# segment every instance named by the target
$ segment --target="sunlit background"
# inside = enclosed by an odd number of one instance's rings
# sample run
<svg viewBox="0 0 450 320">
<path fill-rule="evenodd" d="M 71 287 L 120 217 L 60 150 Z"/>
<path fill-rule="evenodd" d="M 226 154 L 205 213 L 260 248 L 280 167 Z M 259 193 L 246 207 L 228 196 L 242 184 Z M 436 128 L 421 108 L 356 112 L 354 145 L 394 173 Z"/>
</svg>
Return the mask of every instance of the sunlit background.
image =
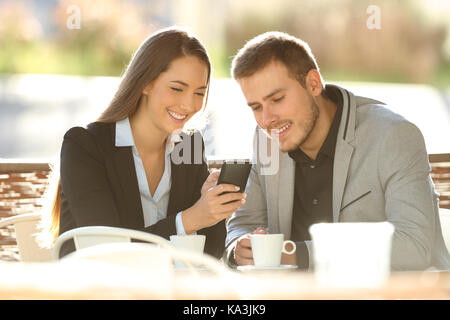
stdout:
<svg viewBox="0 0 450 320">
<path fill-rule="evenodd" d="M 287 32 L 308 42 L 316 57 L 326 82 L 344 86 L 357 95 L 365 95 L 389 104 L 389 108 L 409 119 L 422 130 L 429 153 L 450 153 L 450 2 L 446 0 L 404 0 L 400 1 L 352 0 L 293 1 L 281 0 L 148 0 L 144 1 L 96 0 L 67 1 L 45 0 L 0 0 L 0 158 L 41 159 L 53 159 L 58 157 L 63 135 L 71 126 L 84 125 L 93 121 L 107 105 L 133 52 L 148 35 L 160 28 L 177 24 L 189 27 L 206 46 L 214 66 L 209 103 L 205 112 L 195 125 L 202 130 L 207 146 L 207 157 L 232 158 L 251 157 L 251 137 L 256 124 L 239 88 L 231 78 L 229 70 L 232 58 L 245 42 L 260 33 L 273 30 Z"/>
</svg>

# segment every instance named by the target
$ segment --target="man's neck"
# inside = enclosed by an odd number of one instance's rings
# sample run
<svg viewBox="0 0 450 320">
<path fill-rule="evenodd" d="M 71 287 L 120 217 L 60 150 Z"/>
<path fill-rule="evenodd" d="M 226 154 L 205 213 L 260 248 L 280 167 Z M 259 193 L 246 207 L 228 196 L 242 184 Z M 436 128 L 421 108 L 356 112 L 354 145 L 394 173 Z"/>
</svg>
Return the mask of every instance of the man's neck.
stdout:
<svg viewBox="0 0 450 320">
<path fill-rule="evenodd" d="M 327 136 L 333 121 L 335 115 L 337 110 L 337 105 L 332 100 L 324 98 L 322 95 L 315 99 L 319 109 L 319 115 L 315 126 L 309 137 L 299 148 L 311 159 L 315 160 Z"/>
</svg>

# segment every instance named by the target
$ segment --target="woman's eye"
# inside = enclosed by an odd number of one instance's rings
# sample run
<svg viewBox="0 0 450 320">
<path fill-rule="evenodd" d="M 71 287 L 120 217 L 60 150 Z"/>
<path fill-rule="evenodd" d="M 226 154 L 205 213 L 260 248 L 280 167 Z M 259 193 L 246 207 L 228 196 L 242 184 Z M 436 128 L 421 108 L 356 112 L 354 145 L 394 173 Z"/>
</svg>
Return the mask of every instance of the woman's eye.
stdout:
<svg viewBox="0 0 450 320">
<path fill-rule="evenodd" d="M 174 87 L 170 87 L 171 89 L 175 91 L 180 92 L 182 91 L 182 89 Z"/>
<path fill-rule="evenodd" d="M 260 109 L 260 106 L 256 106 L 252 108 L 252 111 L 256 111 Z"/>
<path fill-rule="evenodd" d="M 199 96 L 204 97 L 204 93 L 194 93 Z"/>
</svg>

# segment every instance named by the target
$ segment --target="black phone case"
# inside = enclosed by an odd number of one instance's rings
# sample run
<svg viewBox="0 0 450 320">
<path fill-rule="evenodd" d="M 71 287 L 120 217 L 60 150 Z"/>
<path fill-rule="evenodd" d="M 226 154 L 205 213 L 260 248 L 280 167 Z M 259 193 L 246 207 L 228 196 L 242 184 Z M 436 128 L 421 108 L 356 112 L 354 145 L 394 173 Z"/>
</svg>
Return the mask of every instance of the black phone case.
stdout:
<svg viewBox="0 0 450 320">
<path fill-rule="evenodd" d="M 239 192 L 244 192 L 251 169 L 251 163 L 247 159 L 244 163 L 243 161 L 237 162 L 226 162 L 222 165 L 221 172 L 219 176 L 217 184 L 231 184 L 240 187 Z M 225 192 L 221 194 L 229 193 Z"/>
</svg>

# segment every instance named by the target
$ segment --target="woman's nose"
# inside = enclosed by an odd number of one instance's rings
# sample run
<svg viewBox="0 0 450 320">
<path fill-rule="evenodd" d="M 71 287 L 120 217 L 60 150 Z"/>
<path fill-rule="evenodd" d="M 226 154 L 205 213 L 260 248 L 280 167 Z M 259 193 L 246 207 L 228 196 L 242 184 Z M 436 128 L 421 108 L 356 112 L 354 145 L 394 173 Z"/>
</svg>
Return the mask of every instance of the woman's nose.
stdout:
<svg viewBox="0 0 450 320">
<path fill-rule="evenodd" d="M 181 109 L 186 112 L 194 112 L 195 110 L 195 102 L 194 98 L 186 97 L 181 103 Z"/>
</svg>

